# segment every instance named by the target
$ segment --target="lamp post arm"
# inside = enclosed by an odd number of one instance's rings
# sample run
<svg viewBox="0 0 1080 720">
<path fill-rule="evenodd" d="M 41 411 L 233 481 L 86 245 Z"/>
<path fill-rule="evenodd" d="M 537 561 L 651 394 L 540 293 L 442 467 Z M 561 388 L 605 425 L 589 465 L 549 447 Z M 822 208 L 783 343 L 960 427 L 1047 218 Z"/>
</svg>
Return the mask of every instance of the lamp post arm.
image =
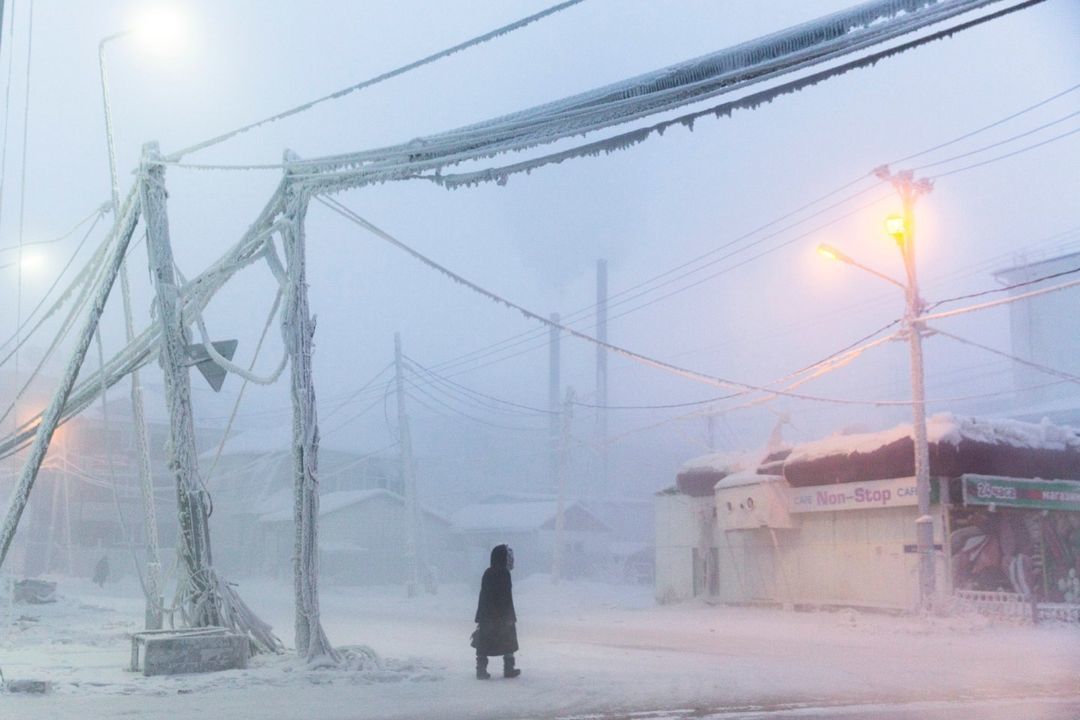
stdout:
<svg viewBox="0 0 1080 720">
<path fill-rule="evenodd" d="M 845 255 L 838 255 L 839 260 L 862 270 L 896 286 L 907 294 L 909 291 L 909 286 L 885 274 L 856 261 Z"/>
</svg>

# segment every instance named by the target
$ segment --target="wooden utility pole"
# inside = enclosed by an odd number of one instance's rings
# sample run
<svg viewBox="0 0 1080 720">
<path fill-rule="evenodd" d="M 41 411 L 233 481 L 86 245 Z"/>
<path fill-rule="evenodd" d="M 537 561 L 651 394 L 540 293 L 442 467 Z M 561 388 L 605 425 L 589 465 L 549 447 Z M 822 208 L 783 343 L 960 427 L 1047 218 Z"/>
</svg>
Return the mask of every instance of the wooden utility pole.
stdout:
<svg viewBox="0 0 1080 720">
<path fill-rule="evenodd" d="M 559 480 L 560 408 L 560 357 L 561 353 L 560 344 L 560 316 L 557 312 L 550 315 L 551 324 L 549 328 L 549 389 L 548 397 L 549 421 L 549 491 L 557 489 Z"/>
<path fill-rule="evenodd" d="M 143 145 L 141 195 L 146 227 L 150 272 L 155 292 L 154 304 L 161 329 L 159 361 L 162 367 L 166 400 L 170 419 L 169 467 L 176 480 L 180 537 L 180 550 L 189 591 L 184 607 L 188 622 L 194 627 L 221 625 L 221 617 L 218 595 L 214 583 L 208 518 L 209 512 L 206 493 L 198 473 L 187 349 L 190 339 L 181 311 L 168 223 L 164 174 L 157 142 Z"/>
<path fill-rule="evenodd" d="M 395 333 L 395 377 L 398 419 L 400 469 L 402 480 L 406 519 L 405 554 L 407 575 L 406 582 L 407 595 L 412 598 L 417 594 L 420 578 L 421 561 L 419 557 L 419 510 L 415 479 L 415 468 L 413 460 L 410 429 L 405 407 L 405 398 L 403 364 L 400 333 Z"/>
<path fill-rule="evenodd" d="M 608 432 L 608 417 L 607 413 L 608 393 L 607 350 L 605 346 L 608 340 L 607 326 L 608 302 L 607 264 L 605 259 L 597 260 L 596 277 L 596 316 L 597 338 L 600 342 L 596 347 L 596 395 L 597 399 L 596 438 L 600 448 L 600 465 L 598 497 L 606 497 L 609 491 L 609 456 L 607 440 Z"/>
<path fill-rule="evenodd" d="M 575 394 L 573 388 L 567 388 L 561 415 L 561 429 L 559 447 L 559 466 L 553 556 L 552 581 L 557 584 L 561 580 L 564 569 L 565 541 L 565 520 L 566 488 L 568 480 L 570 435 Z"/>
<path fill-rule="evenodd" d="M 335 663 L 341 660 L 321 627 L 321 612 L 318 591 L 318 522 L 319 518 L 318 457 L 319 433 L 312 370 L 313 337 L 316 323 L 309 310 L 306 276 L 306 253 L 305 220 L 310 197 L 301 187 L 289 184 L 285 191 L 284 226 L 282 237 L 286 267 L 285 301 L 281 318 L 282 336 L 290 360 L 293 436 L 294 515 L 294 542 L 295 640 L 297 652 L 309 660 L 326 658 Z M 294 153 L 286 151 L 283 158 L 286 163 L 297 159 Z"/>
</svg>

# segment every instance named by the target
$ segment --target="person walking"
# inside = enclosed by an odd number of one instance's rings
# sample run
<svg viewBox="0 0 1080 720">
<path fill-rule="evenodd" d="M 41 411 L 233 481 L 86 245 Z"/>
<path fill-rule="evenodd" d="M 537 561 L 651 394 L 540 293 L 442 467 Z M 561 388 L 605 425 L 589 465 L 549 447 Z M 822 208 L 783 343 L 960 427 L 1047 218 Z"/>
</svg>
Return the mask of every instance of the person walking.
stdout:
<svg viewBox="0 0 1080 720">
<path fill-rule="evenodd" d="M 475 620 L 477 628 L 473 635 L 472 645 L 476 650 L 476 678 L 485 680 L 491 677 L 487 670 L 489 656 L 503 655 L 503 675 L 507 678 L 517 678 L 522 671 L 515 667 L 514 653 L 519 649 L 516 631 L 516 616 L 512 594 L 512 585 L 510 572 L 514 566 L 513 550 L 507 545 L 501 544 L 491 550 L 490 565 L 483 574 Z"/>
</svg>

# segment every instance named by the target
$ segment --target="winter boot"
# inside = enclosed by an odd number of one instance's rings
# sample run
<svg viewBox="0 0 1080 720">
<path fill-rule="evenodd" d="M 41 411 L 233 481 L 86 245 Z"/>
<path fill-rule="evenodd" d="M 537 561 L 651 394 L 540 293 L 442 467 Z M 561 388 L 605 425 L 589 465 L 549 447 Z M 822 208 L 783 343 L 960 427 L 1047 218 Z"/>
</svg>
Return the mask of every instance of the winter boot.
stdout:
<svg viewBox="0 0 1080 720">
<path fill-rule="evenodd" d="M 477 656 L 476 661 L 476 678 L 482 680 L 486 680 L 491 678 L 491 674 L 487 671 L 488 659 L 486 656 Z"/>
<path fill-rule="evenodd" d="M 504 678 L 515 678 L 521 675 L 521 670 L 515 667 L 515 659 L 512 654 L 504 656 L 504 665 L 503 674 Z"/>
</svg>

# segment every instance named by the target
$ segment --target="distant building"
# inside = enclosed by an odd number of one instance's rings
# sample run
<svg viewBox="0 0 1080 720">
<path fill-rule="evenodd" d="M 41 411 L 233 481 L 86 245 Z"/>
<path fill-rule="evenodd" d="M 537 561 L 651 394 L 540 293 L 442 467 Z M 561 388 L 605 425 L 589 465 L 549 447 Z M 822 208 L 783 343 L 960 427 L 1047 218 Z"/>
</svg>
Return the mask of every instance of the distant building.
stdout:
<svg viewBox="0 0 1080 720">
<path fill-rule="evenodd" d="M 359 585 L 382 584 L 401 584 L 407 581 L 406 537 L 407 521 L 404 499 L 401 495 L 384 489 L 320 493 L 319 522 L 320 578 L 325 581 Z M 295 543 L 295 528 L 293 520 L 293 494 L 286 488 L 257 507 L 258 541 L 252 545 L 259 554 L 257 561 L 264 570 L 281 577 L 291 577 Z M 422 565 L 431 575 L 422 581 L 458 576 L 461 571 L 461 552 L 450 547 L 450 522 L 440 514 L 424 509 L 419 547 Z"/>
<path fill-rule="evenodd" d="M 217 442 L 198 458 L 216 508 L 210 524 L 215 551 L 215 564 L 232 575 L 241 575 L 260 569 L 279 571 L 279 559 L 275 549 L 277 540 L 267 535 L 263 517 L 289 508 L 288 520 L 291 528 L 294 479 L 294 458 L 291 447 L 291 423 L 272 428 L 252 428 L 227 439 L 218 458 Z M 349 441 L 329 442 L 320 442 L 318 460 L 319 498 L 359 491 L 383 490 L 397 497 L 402 493 L 398 458 L 362 453 L 351 449 Z M 321 531 L 322 541 L 327 542 L 334 540 Z M 274 547 L 263 547 L 269 541 Z"/>
<path fill-rule="evenodd" d="M 911 425 L 903 425 L 883 432 L 833 436 L 772 454 L 761 461 L 710 456 L 686 463 L 677 475 L 676 486 L 657 495 L 656 596 L 661 603 L 700 597 L 728 603 L 762 603 L 783 606 L 857 606 L 911 610 L 918 604 L 918 582 L 915 521 L 918 516 Z M 1080 619 L 1080 433 L 1070 427 L 940 414 L 929 419 L 931 497 L 938 589 L 942 597 L 961 602 L 981 602 L 988 596 L 1027 614 L 1033 601 L 1056 617 Z"/>
<path fill-rule="evenodd" d="M 1080 375 L 1080 352 L 1077 348 L 1080 329 L 1080 285 L 1009 304 L 1011 347 L 1012 354 L 1024 360 L 1074 375 Z M 1080 384 L 1054 381 L 1060 380 L 1027 364 L 1013 363 L 1016 413 L 1009 413 L 1020 418 L 1037 422 L 1046 416 L 1054 423 L 1080 425 Z M 1005 286 L 1023 284 L 1008 292 L 1015 296 L 1080 278 L 1080 273 L 1064 274 L 1080 269 L 1080 251 L 998 270 L 994 277 Z"/>
<path fill-rule="evenodd" d="M 519 573 L 551 572 L 554 557 L 557 501 L 547 496 L 534 496 L 530 499 L 507 500 L 497 496 L 488 501 L 469 505 L 452 514 L 451 520 L 458 547 L 465 550 L 469 569 L 475 573 L 488 567 L 491 547 L 505 542 L 514 548 Z M 564 508 L 564 549 L 563 566 L 567 577 L 595 576 L 604 573 L 611 564 L 610 528 L 580 501 L 568 500 Z"/>
</svg>

